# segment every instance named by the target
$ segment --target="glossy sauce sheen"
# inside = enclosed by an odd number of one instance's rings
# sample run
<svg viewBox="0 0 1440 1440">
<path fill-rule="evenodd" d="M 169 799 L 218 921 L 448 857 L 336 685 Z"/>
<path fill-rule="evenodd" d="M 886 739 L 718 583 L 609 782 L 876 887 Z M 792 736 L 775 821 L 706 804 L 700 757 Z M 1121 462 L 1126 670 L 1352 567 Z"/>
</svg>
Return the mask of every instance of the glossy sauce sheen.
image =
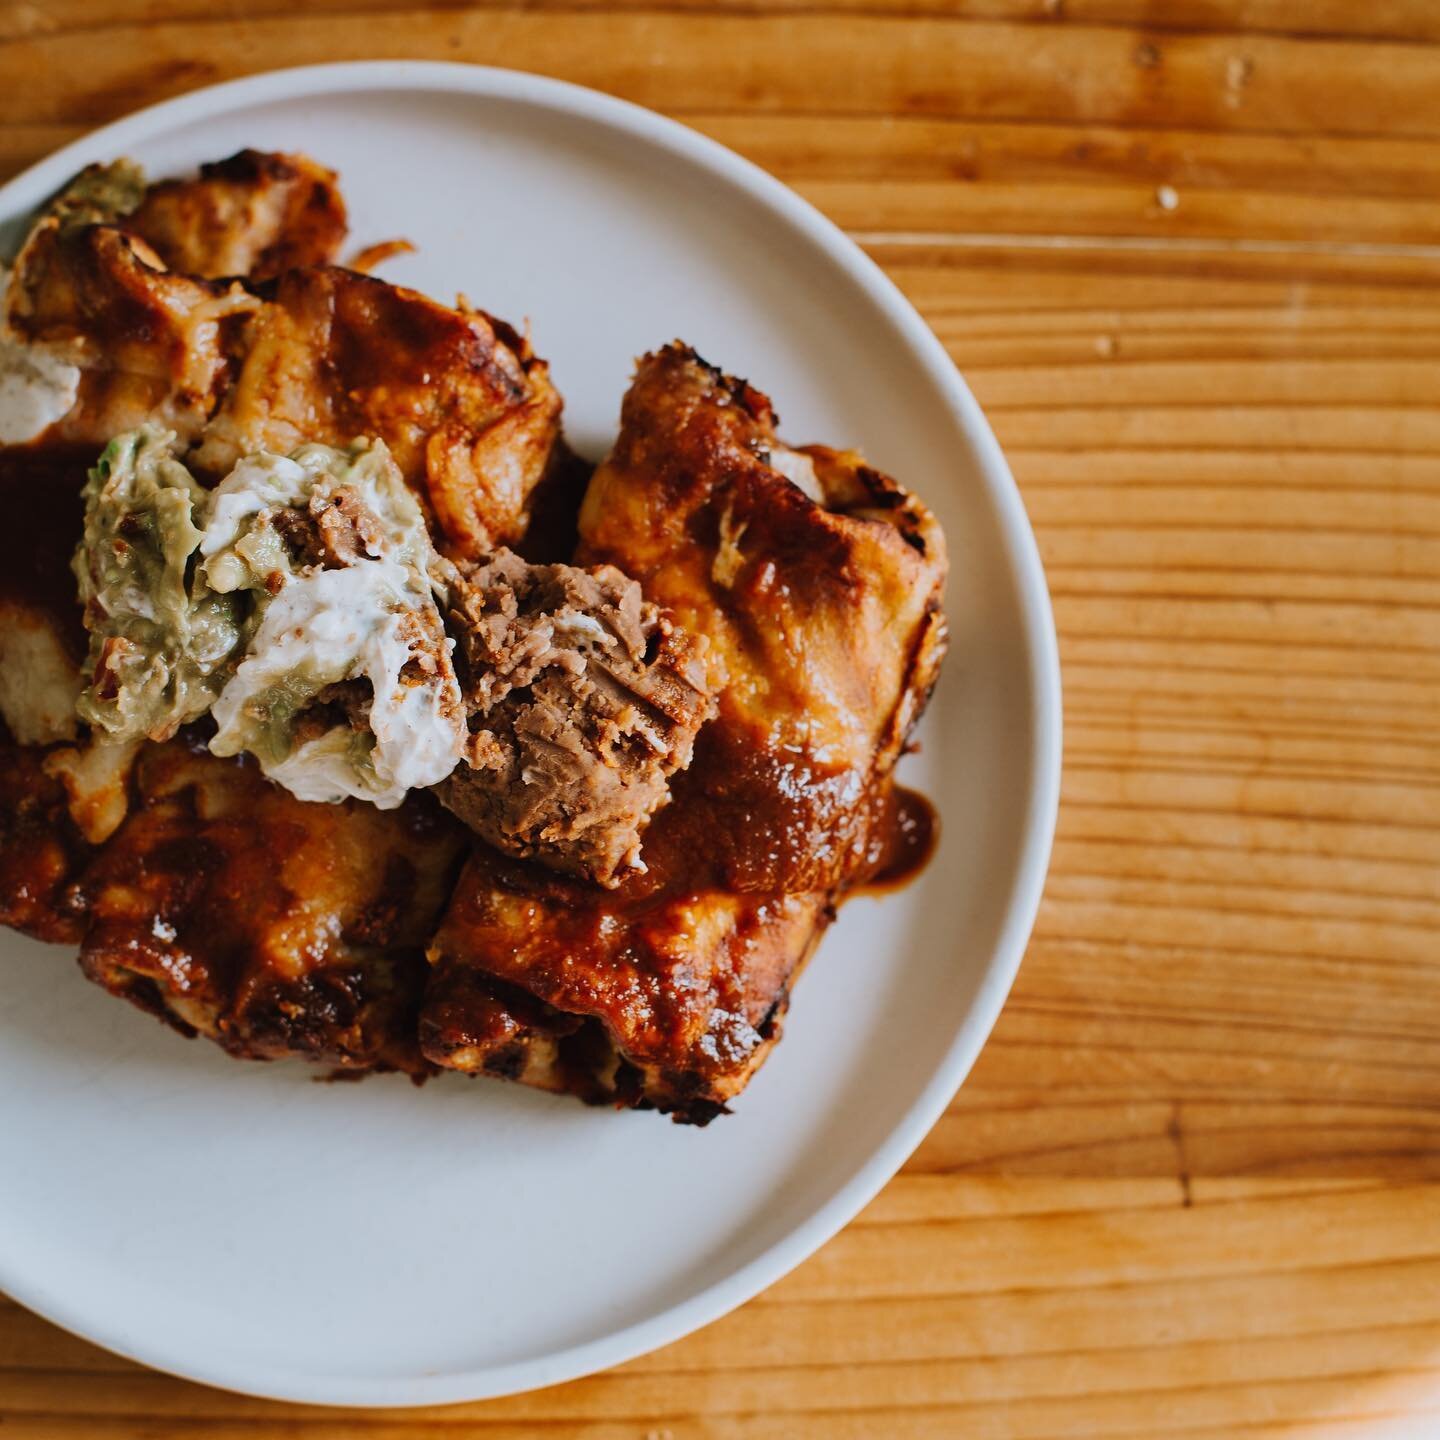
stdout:
<svg viewBox="0 0 1440 1440">
<path fill-rule="evenodd" d="M 821 884 L 848 871 L 858 887 L 870 892 L 899 888 L 923 868 L 933 848 L 936 816 L 922 795 L 888 784 L 866 799 L 830 793 L 850 778 L 800 773 L 791 759 L 782 778 L 775 759 L 711 726 L 692 774 L 676 787 L 682 803 L 665 812 L 653 839 L 675 829 L 685 836 L 675 848 L 700 869 L 729 871 L 724 878 L 746 890 L 766 889 L 778 880 L 784 888 L 797 888 L 795 870 L 813 867 L 831 874 L 814 876 Z M 61 618 L 76 658 L 84 657 L 86 642 L 70 562 L 83 526 L 82 487 L 97 454 L 91 446 L 43 445 L 0 448 L 0 504 L 20 538 L 12 563 L 0 569 L 0 595 Z M 727 854 L 715 842 L 731 829 L 749 837 L 748 854 Z M 699 783 L 705 797 L 683 795 Z M 654 879 L 634 889 L 654 892 Z"/>
<path fill-rule="evenodd" d="M 77 661 L 85 656 L 86 642 L 70 559 L 82 532 L 83 508 L 80 491 L 96 453 L 91 447 L 0 447 L 0 505 L 13 538 L 10 556 L 0 570 L 0 600 L 53 618 Z M 82 938 L 83 924 L 69 900 L 69 885 L 93 854 L 70 821 L 60 784 L 42 771 L 45 750 L 15 746 L 0 722 L 0 923 L 46 941 L 73 944 Z"/>
<path fill-rule="evenodd" d="M 925 803 L 884 779 L 870 783 L 853 769 L 825 767 L 800 750 L 771 748 L 754 727 L 734 723 L 723 713 L 701 731 L 690 768 L 672 782 L 674 803 L 657 814 L 645 839 L 644 860 L 669 875 L 682 874 L 687 884 L 712 884 L 746 893 L 844 892 L 882 873 L 907 874 L 923 865 L 934 823 L 917 808 Z"/>
<path fill-rule="evenodd" d="M 877 811 L 871 834 L 868 858 L 872 866 L 868 878 L 860 881 L 850 893 L 884 894 L 909 884 L 926 866 L 934 853 L 939 831 L 939 818 L 931 802 L 920 793 L 899 785 L 890 785 Z"/>
<path fill-rule="evenodd" d="M 755 955 L 789 956 L 802 934 L 819 934 L 841 897 L 894 889 L 914 877 L 933 851 L 936 820 L 925 798 L 887 782 L 867 788 L 852 771 L 829 771 L 792 752 L 774 753 L 750 730 L 716 722 L 706 729 L 690 771 L 675 782 L 675 802 L 657 815 L 643 846 L 649 868 L 608 893 L 567 879 L 534 864 L 492 857 L 503 889 L 538 895 L 561 893 L 566 902 L 539 967 L 620 980 L 637 964 L 642 991 L 667 990 L 665 965 L 653 969 L 646 938 L 652 928 L 664 939 L 667 907 L 687 908 L 693 896 L 713 887 L 737 891 L 732 958 L 748 955 L 744 984 L 723 965 L 713 980 L 725 1009 L 742 1018 L 747 1054 L 755 1022 L 768 1035 L 767 1015 L 789 972 L 751 974 Z M 221 839 L 258 835 L 268 863 L 284 865 L 286 847 L 275 843 L 281 832 L 304 831 L 311 816 L 321 832 L 344 817 L 332 807 L 303 805 L 263 784 L 243 802 L 250 813 L 237 833 L 201 833 L 194 818 L 161 805 L 119 850 L 108 846 L 91 878 L 121 880 L 124 894 L 152 887 L 154 913 L 173 911 L 179 875 L 211 877 L 184 915 L 192 985 L 234 1032 L 226 1045 L 240 1054 L 307 1053 L 351 1063 L 419 1065 L 410 1019 L 376 1009 L 344 989 L 353 977 L 343 952 L 304 969 L 328 982 L 315 1001 L 331 1019 L 323 1022 L 307 1008 L 301 1026 L 272 1034 L 265 1007 L 237 1008 L 237 992 L 271 995 L 273 987 L 240 986 L 235 964 L 256 950 L 255 923 L 228 882 L 247 868 Z M 61 618 L 78 659 L 86 641 L 70 563 L 83 524 L 82 487 L 96 456 L 94 448 L 50 445 L 0 449 L 0 494 L 23 541 L 16 563 L 0 574 L 0 595 Z M 96 924 L 89 951 L 96 979 L 136 998 L 134 916 Z M 72 921 L 65 929 L 52 902 L 7 917 L 50 939 L 80 939 Z M 660 994 L 651 992 L 649 1020 L 684 1031 L 684 1014 L 668 1016 Z M 435 1020 L 444 1020 L 444 985 L 422 967 L 417 979 L 430 982 Z M 40 878 L 61 880 L 75 865 L 57 850 Z M 276 875 L 249 876 L 256 894 L 276 894 Z M 27 873 L 6 878 L 23 890 L 46 890 Z M 131 965 L 109 975 L 105 957 L 124 952 Z M 404 1016 L 419 1004 L 418 989 L 405 989 Z M 36 841 L 58 842 L 58 833 L 29 837 L 22 848 L 33 852 Z M 428 907 L 426 932 L 438 920 L 441 901 Z M 473 1004 L 462 1004 L 456 1020 L 474 1020 Z M 381 824 L 386 818 L 372 812 L 351 822 Z M 691 1071 L 706 1068 L 681 1044 Z M 197 943 L 201 934 L 218 939 L 218 946 Z"/>
</svg>

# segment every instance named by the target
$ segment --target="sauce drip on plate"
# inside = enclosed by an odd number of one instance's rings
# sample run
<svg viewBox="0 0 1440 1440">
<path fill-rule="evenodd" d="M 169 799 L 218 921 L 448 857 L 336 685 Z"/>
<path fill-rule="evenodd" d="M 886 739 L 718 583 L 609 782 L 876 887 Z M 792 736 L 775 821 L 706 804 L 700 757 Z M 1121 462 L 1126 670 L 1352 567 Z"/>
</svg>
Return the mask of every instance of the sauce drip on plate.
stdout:
<svg viewBox="0 0 1440 1440">
<path fill-rule="evenodd" d="M 925 867 L 933 854 L 938 838 L 939 818 L 931 802 L 922 794 L 901 785 L 890 785 L 875 808 L 867 857 L 871 866 L 868 877 L 860 882 L 851 893 L 882 894 L 898 889 L 911 882 Z"/>
</svg>

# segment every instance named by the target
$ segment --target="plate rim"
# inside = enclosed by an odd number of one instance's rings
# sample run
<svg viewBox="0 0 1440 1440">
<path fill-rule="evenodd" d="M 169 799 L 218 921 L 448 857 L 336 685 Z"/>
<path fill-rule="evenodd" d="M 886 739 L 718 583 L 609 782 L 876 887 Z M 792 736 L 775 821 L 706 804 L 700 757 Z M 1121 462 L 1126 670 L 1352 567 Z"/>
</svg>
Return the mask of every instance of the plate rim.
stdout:
<svg viewBox="0 0 1440 1440">
<path fill-rule="evenodd" d="M 232 1366 L 222 1357 L 201 1361 L 127 1332 L 123 1323 L 94 1321 L 75 1297 L 53 1294 L 0 1245 L 0 1289 L 41 1317 L 114 1353 L 173 1376 L 246 1395 L 295 1403 L 383 1408 L 479 1401 L 550 1386 L 613 1367 L 678 1340 L 744 1304 L 812 1255 L 880 1192 L 937 1122 L 977 1059 L 1009 993 L 1034 925 L 1046 877 L 1058 812 L 1062 746 L 1061 678 L 1052 606 L 1036 540 L 1018 488 L 986 418 L 944 347 L 889 276 L 834 223 L 763 168 L 677 120 L 606 93 L 531 72 L 445 61 L 380 60 L 283 67 L 204 87 L 132 112 L 67 144 L 0 185 L 0 218 L 37 203 L 100 149 L 115 153 L 158 133 L 247 106 L 363 90 L 453 92 L 527 103 L 601 124 L 669 152 L 743 191 L 817 247 L 882 310 L 959 422 L 975 453 L 979 480 L 989 492 L 1017 586 L 1033 704 L 1023 835 L 1004 918 L 971 1007 L 929 1080 L 885 1138 L 825 1201 L 754 1258 L 706 1287 L 622 1329 L 548 1354 L 440 1374 L 368 1380 L 320 1374 L 301 1384 L 288 1372 L 273 1377 L 245 1362 Z"/>
</svg>

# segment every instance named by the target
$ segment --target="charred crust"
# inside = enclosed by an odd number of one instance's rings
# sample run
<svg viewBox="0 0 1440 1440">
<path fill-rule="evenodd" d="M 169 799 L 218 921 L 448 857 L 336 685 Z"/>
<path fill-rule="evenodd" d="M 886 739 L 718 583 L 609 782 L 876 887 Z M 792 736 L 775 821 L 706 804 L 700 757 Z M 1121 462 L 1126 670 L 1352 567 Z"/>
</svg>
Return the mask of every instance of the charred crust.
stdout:
<svg viewBox="0 0 1440 1440">
<path fill-rule="evenodd" d="M 185 1038 L 195 1039 L 199 1032 L 170 1009 L 155 982 L 147 977 L 125 974 L 119 979 L 113 981 L 103 978 L 105 971 L 92 960 L 82 957 L 81 964 L 88 978 L 95 980 L 116 995 L 127 1000 L 139 1009 L 155 1018 Z"/>
<path fill-rule="evenodd" d="M 224 159 L 202 163 L 199 168 L 200 178 L 210 180 L 226 180 L 252 184 L 260 180 L 287 181 L 297 179 L 300 173 L 290 157 L 274 152 L 262 152 L 247 147 Z"/>
<path fill-rule="evenodd" d="M 705 1125 L 721 1114 L 780 1031 L 794 975 L 814 937 L 833 919 L 839 888 L 771 892 L 733 882 L 711 855 L 723 842 L 692 827 L 690 868 L 634 877 L 609 912 L 589 905 L 593 892 L 520 859 L 486 860 L 493 893 L 555 908 L 569 948 L 557 964 L 574 988 L 528 986 L 484 971 L 499 958 L 480 949 L 472 965 L 458 962 L 440 945 L 433 968 L 400 941 L 415 942 L 414 896 L 425 880 L 410 853 L 385 853 L 363 902 L 300 956 L 266 950 L 285 943 L 261 925 L 232 937 L 225 924 L 242 907 L 286 896 L 316 872 L 284 864 L 306 842 L 305 825 L 267 814 L 256 846 L 245 805 L 213 805 L 193 786 L 135 800 L 150 829 L 128 852 L 117 846 L 107 879 L 151 902 L 151 910 L 97 917 L 95 865 L 62 892 L 72 924 L 88 931 L 85 972 L 188 1036 L 197 1030 L 172 1008 L 183 997 L 231 1053 L 256 1059 L 294 1053 L 344 1067 L 345 1075 L 398 1067 L 418 1078 L 464 1054 L 469 1069 L 537 1084 L 532 1071 L 553 1053 L 556 1085 L 591 1103 L 657 1110 L 682 1123 Z M 194 295 L 285 302 L 287 286 L 301 290 L 297 313 L 312 301 L 328 327 L 318 359 L 352 420 L 368 387 L 384 392 L 396 367 L 366 330 L 381 330 L 403 350 L 404 383 L 429 394 L 432 361 L 482 376 L 486 399 L 500 408 L 461 437 L 472 442 L 509 418 L 508 409 L 554 396 L 524 334 L 480 310 L 447 310 L 419 294 L 321 262 L 287 269 L 282 279 L 200 280 L 157 269 L 125 227 L 93 226 L 73 240 L 128 272 L 105 297 L 133 340 L 170 334 L 152 280 L 186 284 Z M 926 515 L 888 476 L 843 454 L 861 498 L 817 509 L 807 490 L 768 466 L 776 416 L 767 395 L 677 341 L 639 362 L 698 399 L 699 417 L 683 438 L 682 468 L 704 469 L 715 489 L 730 496 L 767 486 L 784 521 L 767 541 L 781 560 L 804 553 L 824 585 L 855 587 L 864 551 L 824 528 L 847 516 L 897 530 L 908 548 L 927 558 Z M 815 900 L 779 977 L 692 976 L 690 954 L 679 952 L 685 980 L 698 998 L 688 1012 L 665 991 L 678 961 L 663 945 L 697 932 L 657 916 L 667 900 L 724 888 L 745 903 L 731 924 L 748 947 L 795 892 Z M 292 201 L 322 227 L 334 194 L 289 157 L 246 150 L 201 168 L 201 181 L 297 185 Z M 897 752 L 933 685 L 944 638 L 936 600 L 910 658 L 906 691 L 890 719 Z M 633 994 L 600 996 L 607 978 L 584 947 L 603 922 L 626 934 L 623 964 L 635 963 Z M 442 845 L 456 827 L 427 796 L 387 824 L 411 846 Z M 490 901 L 461 895 L 459 843 L 442 865 L 440 896 L 452 913 Z M 249 320 L 228 310 L 219 321 L 226 364 L 242 361 Z M 635 455 L 670 439 L 642 404 L 635 407 Z M 326 536 L 298 532 L 288 538 L 301 563 L 324 563 Z M 793 774 L 759 773 L 754 794 L 775 793 Z M 326 701 L 353 718 L 363 700 L 337 689 Z M 198 760 L 205 734 L 196 729 L 175 744 Z M 713 548 L 714 513 L 692 531 Z M 639 653 L 653 665 L 662 641 L 653 633 Z M 232 780 L 248 762 L 213 761 Z M 697 780 L 681 799 L 710 798 Z M 705 1041 L 725 1052 L 711 1064 L 704 1056 Z M 208 398 L 192 390 L 179 393 L 193 407 Z M 127 966 L 151 961 L 153 975 Z M 40 807 L 40 822 L 62 825 Z"/>
<path fill-rule="evenodd" d="M 719 390 L 727 399 L 743 408 L 754 421 L 775 425 L 779 423 L 779 416 L 768 396 L 742 377 L 732 376 L 700 355 L 694 348 L 682 341 L 676 340 L 662 350 L 649 353 L 638 362 L 641 367 L 651 363 L 693 365 L 703 371 L 713 388 Z"/>
</svg>

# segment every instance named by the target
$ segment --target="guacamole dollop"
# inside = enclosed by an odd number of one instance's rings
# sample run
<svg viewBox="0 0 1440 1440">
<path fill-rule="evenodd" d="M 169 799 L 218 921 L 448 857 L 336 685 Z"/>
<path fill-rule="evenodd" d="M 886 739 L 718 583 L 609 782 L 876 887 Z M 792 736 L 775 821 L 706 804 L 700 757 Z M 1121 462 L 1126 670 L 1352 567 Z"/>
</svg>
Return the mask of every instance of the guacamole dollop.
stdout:
<svg viewBox="0 0 1440 1440">
<path fill-rule="evenodd" d="M 94 728 L 117 740 L 165 739 L 210 708 L 230 674 L 230 660 L 243 638 L 246 616 L 240 598 L 214 592 L 198 569 L 197 557 L 208 496 L 172 452 L 173 434 L 150 426 L 121 435 L 107 446 L 86 482 L 84 533 L 72 564 L 90 638 L 87 666 L 89 681 L 77 704 L 77 714 Z"/>
<path fill-rule="evenodd" d="M 387 809 L 399 804 L 409 789 L 436 784 L 457 764 L 465 737 L 464 709 L 431 578 L 439 569 L 420 507 L 383 444 L 362 440 L 345 449 L 311 443 L 285 455 L 261 452 L 244 457 L 212 491 L 204 489 L 172 452 L 173 435 L 145 427 L 112 441 L 87 482 L 85 532 L 74 563 L 91 638 L 90 681 L 76 708 L 81 717 L 115 739 L 162 738 L 209 711 L 217 727 L 209 746 L 215 755 L 253 754 L 266 774 L 306 801 L 337 801 L 353 795 Z"/>
</svg>

